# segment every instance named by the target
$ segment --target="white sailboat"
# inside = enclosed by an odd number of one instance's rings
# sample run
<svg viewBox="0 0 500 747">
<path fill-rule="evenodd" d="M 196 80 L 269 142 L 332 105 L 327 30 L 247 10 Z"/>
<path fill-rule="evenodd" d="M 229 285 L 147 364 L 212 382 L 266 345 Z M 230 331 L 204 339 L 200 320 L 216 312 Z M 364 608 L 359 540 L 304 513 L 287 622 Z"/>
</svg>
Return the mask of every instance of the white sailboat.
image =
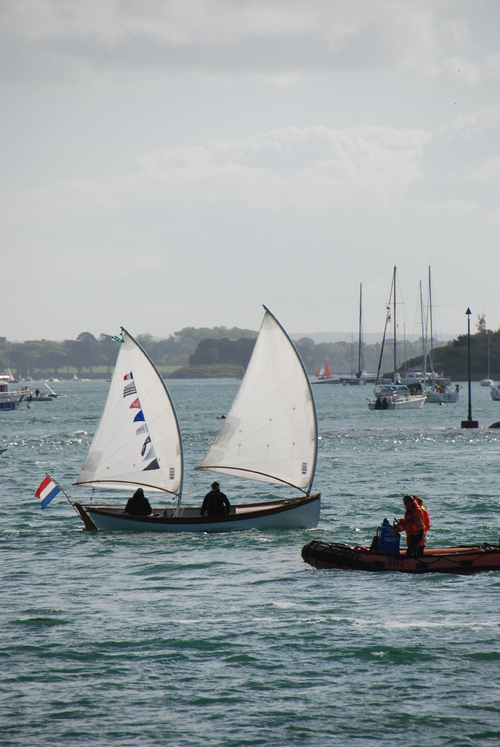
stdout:
<svg viewBox="0 0 500 747">
<path fill-rule="evenodd" d="M 136 340 L 122 327 L 123 339 L 104 411 L 76 484 L 127 490 L 129 494 L 135 488 L 166 493 L 177 499 L 177 506 L 172 508 L 154 508 L 148 517 L 125 514 L 124 505 L 74 504 L 88 529 L 171 532 L 224 531 L 255 529 L 299 529 L 315 527 L 319 519 L 320 494 L 311 494 L 317 458 L 317 418 L 310 383 L 300 358 L 291 340 L 274 316 L 266 309 L 251 359 L 235 400 L 212 445 L 197 469 L 289 486 L 303 495 L 294 498 L 248 504 L 231 505 L 230 515 L 213 518 L 200 515 L 200 507 L 182 506 L 183 459 L 181 435 L 173 404 L 163 379 L 149 357 Z"/>
<path fill-rule="evenodd" d="M 386 318 L 380 353 L 373 399 L 367 398 L 368 409 L 372 411 L 390 411 L 422 408 L 426 400 L 426 394 L 411 391 L 406 385 L 399 383 L 400 376 L 397 371 L 396 322 L 396 266 L 394 266 L 393 275 L 388 303 L 386 307 Z M 378 385 L 383 357 L 386 334 L 391 317 L 391 296 L 393 301 L 394 345 L 394 383 Z"/>
<path fill-rule="evenodd" d="M 491 398 L 495 401 L 500 401 L 500 384 L 495 385 L 497 386 L 492 386 L 490 390 Z"/>
</svg>

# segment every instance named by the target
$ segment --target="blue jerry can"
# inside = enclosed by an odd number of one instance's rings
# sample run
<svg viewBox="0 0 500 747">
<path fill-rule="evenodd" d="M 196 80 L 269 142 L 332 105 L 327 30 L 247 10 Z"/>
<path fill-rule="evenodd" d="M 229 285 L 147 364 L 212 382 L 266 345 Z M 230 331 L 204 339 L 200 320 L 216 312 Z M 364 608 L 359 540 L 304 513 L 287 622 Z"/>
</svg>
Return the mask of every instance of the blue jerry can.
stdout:
<svg viewBox="0 0 500 747">
<path fill-rule="evenodd" d="M 394 531 L 393 528 L 387 519 L 384 519 L 383 523 L 378 529 L 379 543 L 378 548 L 378 552 L 393 555 L 399 555 L 400 547 L 400 534 Z"/>
</svg>

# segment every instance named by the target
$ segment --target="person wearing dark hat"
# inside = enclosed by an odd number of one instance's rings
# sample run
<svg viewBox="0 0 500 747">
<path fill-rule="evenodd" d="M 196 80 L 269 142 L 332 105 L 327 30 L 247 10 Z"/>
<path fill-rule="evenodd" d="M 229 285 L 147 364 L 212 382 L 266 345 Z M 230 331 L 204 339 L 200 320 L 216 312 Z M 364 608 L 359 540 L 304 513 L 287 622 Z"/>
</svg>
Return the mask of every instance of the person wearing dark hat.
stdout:
<svg viewBox="0 0 500 747">
<path fill-rule="evenodd" d="M 407 546 L 406 556 L 411 557 L 417 557 L 419 545 L 424 538 L 424 518 L 422 510 L 413 496 L 408 494 L 402 499 L 405 505 L 405 514 L 404 518 L 397 520 L 397 524 L 394 527 L 394 531 L 399 532 L 406 531 Z"/>
<path fill-rule="evenodd" d="M 128 501 L 125 508 L 125 513 L 138 516 L 147 516 L 152 513 L 152 509 L 148 500 L 145 496 L 142 488 L 139 488 Z"/>
<path fill-rule="evenodd" d="M 213 482 L 211 486 L 211 491 L 205 495 L 200 512 L 203 517 L 206 511 L 209 518 L 218 517 L 229 515 L 230 511 L 230 503 L 225 494 L 220 491 L 220 487 L 218 482 Z"/>
</svg>

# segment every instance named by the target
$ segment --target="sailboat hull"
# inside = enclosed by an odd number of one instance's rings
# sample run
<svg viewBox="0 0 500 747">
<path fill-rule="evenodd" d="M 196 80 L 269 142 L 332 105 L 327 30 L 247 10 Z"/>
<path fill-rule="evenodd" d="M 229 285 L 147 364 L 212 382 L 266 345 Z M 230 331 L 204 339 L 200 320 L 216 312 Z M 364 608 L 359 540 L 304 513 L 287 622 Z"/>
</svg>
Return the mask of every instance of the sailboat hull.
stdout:
<svg viewBox="0 0 500 747">
<path fill-rule="evenodd" d="M 460 396 L 458 391 L 449 390 L 441 391 L 437 391 L 433 390 L 428 392 L 427 397 L 427 403 L 436 403 L 441 404 L 454 403 L 458 401 Z"/>
<path fill-rule="evenodd" d="M 396 410 L 417 409 L 421 409 L 426 401 L 426 396 L 415 395 L 404 399 L 388 401 L 386 407 L 385 405 L 377 406 L 377 401 L 369 401 L 368 406 L 369 410 Z"/>
<path fill-rule="evenodd" d="M 90 522 L 100 531 L 177 532 L 225 532 L 230 531 L 284 529 L 310 529 L 317 526 L 320 513 L 320 493 L 309 496 L 277 501 L 232 506 L 229 516 L 215 518 L 201 517 L 199 507 L 182 507 L 177 517 L 173 509 L 153 509 L 153 514 L 145 517 L 125 514 L 122 506 L 86 505 L 74 503 L 87 529 L 92 529 Z"/>
</svg>

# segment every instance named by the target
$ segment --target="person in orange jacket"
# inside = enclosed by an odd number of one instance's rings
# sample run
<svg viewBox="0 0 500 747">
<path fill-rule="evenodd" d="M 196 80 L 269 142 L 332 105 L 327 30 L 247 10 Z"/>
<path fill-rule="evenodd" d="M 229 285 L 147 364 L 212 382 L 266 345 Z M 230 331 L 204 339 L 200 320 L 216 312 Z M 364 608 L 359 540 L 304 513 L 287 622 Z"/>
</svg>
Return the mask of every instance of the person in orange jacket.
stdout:
<svg viewBox="0 0 500 747">
<path fill-rule="evenodd" d="M 422 510 L 424 526 L 424 536 L 418 547 L 418 556 L 423 556 L 425 546 L 426 542 L 427 533 L 431 525 L 429 513 L 423 505 L 423 500 L 417 495 L 413 495 L 414 498 Z"/>
<path fill-rule="evenodd" d="M 406 531 L 407 546 L 406 556 L 411 557 L 417 557 L 419 545 L 424 538 L 424 518 L 422 510 L 413 496 L 406 494 L 403 499 L 405 506 L 405 514 L 404 518 L 398 519 L 393 531 L 399 532 Z"/>
</svg>

